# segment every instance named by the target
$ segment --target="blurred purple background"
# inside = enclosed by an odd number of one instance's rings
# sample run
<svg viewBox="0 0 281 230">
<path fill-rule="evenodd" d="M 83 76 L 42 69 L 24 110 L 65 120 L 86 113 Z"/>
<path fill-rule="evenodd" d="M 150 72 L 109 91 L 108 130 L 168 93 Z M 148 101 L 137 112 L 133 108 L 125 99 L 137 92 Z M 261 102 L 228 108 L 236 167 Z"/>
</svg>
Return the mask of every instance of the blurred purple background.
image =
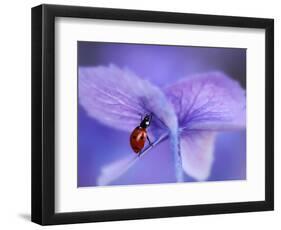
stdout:
<svg viewBox="0 0 281 230">
<path fill-rule="evenodd" d="M 170 46 L 111 43 L 78 41 L 78 66 L 93 66 L 114 64 L 120 67 L 127 67 L 138 75 L 161 87 L 171 84 L 179 79 L 191 74 L 217 70 L 222 71 L 234 79 L 240 82 L 242 87 L 246 88 L 246 49 Z M 122 158 L 129 154 L 133 154 L 129 144 L 129 133 L 116 130 L 101 124 L 92 118 L 88 117 L 84 109 L 78 104 L 78 177 L 77 179 L 78 187 L 91 186 L 96 186 L 96 181 L 102 167 L 109 163 Z M 240 180 L 246 179 L 246 131 L 237 131 L 235 132 L 224 132 L 219 134 L 216 141 L 215 150 L 215 158 L 211 174 L 207 181 Z M 173 157 L 169 149 L 169 142 L 163 142 L 135 164 L 131 169 L 112 184 L 116 185 L 139 184 L 167 183 L 176 182 L 174 172 Z M 187 182 L 195 181 L 192 178 L 185 175 L 184 179 Z"/>
</svg>

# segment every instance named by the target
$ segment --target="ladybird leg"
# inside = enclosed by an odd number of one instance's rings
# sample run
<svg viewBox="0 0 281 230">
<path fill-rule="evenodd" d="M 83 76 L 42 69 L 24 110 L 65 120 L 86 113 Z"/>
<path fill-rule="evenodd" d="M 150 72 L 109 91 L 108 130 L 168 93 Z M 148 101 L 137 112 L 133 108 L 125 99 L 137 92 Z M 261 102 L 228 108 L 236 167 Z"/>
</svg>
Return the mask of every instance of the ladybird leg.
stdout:
<svg viewBox="0 0 281 230">
<path fill-rule="evenodd" d="M 147 134 L 147 139 L 149 143 L 150 146 L 154 145 L 153 144 L 150 140 Z"/>
</svg>

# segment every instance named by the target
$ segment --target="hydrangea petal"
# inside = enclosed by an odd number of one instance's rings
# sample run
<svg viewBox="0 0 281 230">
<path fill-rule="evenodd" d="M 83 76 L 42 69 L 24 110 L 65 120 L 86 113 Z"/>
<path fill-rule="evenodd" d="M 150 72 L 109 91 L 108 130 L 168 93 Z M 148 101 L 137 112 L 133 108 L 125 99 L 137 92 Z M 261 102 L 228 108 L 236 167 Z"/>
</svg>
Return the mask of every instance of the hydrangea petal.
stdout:
<svg viewBox="0 0 281 230">
<path fill-rule="evenodd" d="M 173 129 L 177 128 L 177 118 L 172 106 L 167 99 L 164 94 L 159 88 L 140 78 L 127 69 L 122 69 L 114 65 L 107 66 L 87 67 L 79 67 L 79 102 L 87 112 L 89 116 L 104 124 L 117 129 L 131 132 L 140 122 L 141 116 L 146 114 L 153 113 L 153 125 L 156 127 L 165 126 L 169 129 Z"/>
<path fill-rule="evenodd" d="M 179 127 L 182 129 L 217 130 L 231 130 L 245 128 L 246 120 L 246 103 L 245 90 L 239 85 L 240 84 L 221 72 L 211 72 L 209 73 L 194 75 L 186 78 L 166 88 L 165 91 L 167 96 L 174 106 L 177 115 L 179 120 Z"/>
<path fill-rule="evenodd" d="M 138 160 L 138 156 L 133 155 L 129 155 L 119 160 L 113 162 L 103 167 L 101 173 L 97 179 L 97 184 L 98 186 L 102 186 L 110 184 L 113 181 L 117 179 L 121 176 Z"/>
<path fill-rule="evenodd" d="M 214 145 L 216 136 L 216 132 L 198 131 L 181 136 L 180 144 L 182 159 L 182 163 L 183 169 L 185 173 L 197 180 L 202 181 L 206 180 L 209 176 L 211 171 L 212 166 L 214 157 Z"/>
</svg>

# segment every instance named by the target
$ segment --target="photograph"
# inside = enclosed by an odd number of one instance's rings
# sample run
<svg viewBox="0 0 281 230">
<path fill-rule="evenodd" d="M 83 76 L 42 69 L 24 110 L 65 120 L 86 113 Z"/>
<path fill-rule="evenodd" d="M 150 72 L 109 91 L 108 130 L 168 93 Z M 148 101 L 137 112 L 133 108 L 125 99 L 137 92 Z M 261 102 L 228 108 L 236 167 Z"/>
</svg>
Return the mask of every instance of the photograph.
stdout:
<svg viewBox="0 0 281 230">
<path fill-rule="evenodd" d="M 247 48 L 189 46 L 158 44 L 142 44 L 87 41 L 77 41 L 77 81 L 78 89 L 77 118 L 78 141 L 77 158 L 78 162 L 77 181 L 77 187 L 145 185 L 169 183 L 212 183 L 222 181 L 247 180 L 246 121 L 246 78 L 246 60 Z"/>
<path fill-rule="evenodd" d="M 81 6 L 42 4 L 32 7 L 31 14 L 31 158 L 31 221 L 41 225 L 51 225 L 191 216 L 211 215 L 248 212 L 274 211 L 274 18 L 262 14 L 252 15 L 231 13 L 214 15 L 190 10 L 162 11 L 157 4 L 153 10 L 151 0 L 148 9 Z M 249 220 L 247 225 L 252 226 L 253 221 Z M 225 221 L 225 226 L 229 226 L 230 221 Z"/>
</svg>

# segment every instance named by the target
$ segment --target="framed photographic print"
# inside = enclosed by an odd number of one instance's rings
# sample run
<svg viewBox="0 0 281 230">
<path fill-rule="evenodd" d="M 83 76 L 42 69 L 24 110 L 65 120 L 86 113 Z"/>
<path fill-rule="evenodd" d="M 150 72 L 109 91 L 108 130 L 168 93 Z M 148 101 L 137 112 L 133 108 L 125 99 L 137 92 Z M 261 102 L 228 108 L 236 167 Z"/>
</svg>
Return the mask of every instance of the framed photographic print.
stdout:
<svg viewBox="0 0 281 230">
<path fill-rule="evenodd" d="M 274 204 L 273 188 L 274 113 L 274 21 L 269 19 L 176 13 L 71 6 L 42 5 L 32 8 L 32 221 L 43 225 L 198 215 L 273 210 Z"/>
</svg>

